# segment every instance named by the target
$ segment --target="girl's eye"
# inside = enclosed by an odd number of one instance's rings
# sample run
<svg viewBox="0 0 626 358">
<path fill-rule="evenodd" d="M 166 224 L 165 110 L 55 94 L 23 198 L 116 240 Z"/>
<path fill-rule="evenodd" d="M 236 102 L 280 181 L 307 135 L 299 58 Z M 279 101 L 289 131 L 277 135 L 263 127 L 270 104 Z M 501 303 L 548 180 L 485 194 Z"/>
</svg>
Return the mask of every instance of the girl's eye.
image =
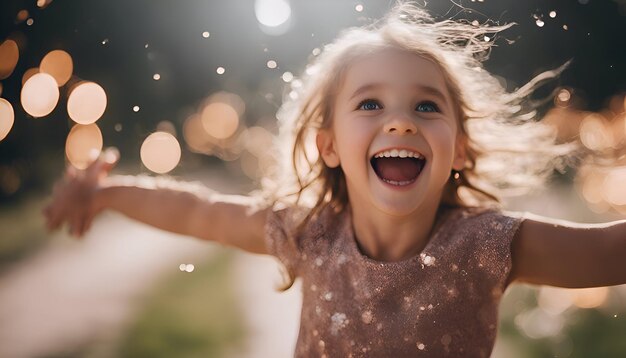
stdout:
<svg viewBox="0 0 626 358">
<path fill-rule="evenodd" d="M 375 110 L 382 109 L 382 107 L 379 103 L 379 102 L 375 100 L 368 99 L 363 101 L 359 104 L 358 109 L 363 110 L 370 111 Z"/>
<path fill-rule="evenodd" d="M 435 103 L 428 101 L 427 102 L 423 102 L 419 103 L 416 107 L 416 111 L 423 112 L 439 112 L 439 108 L 438 107 Z"/>
</svg>

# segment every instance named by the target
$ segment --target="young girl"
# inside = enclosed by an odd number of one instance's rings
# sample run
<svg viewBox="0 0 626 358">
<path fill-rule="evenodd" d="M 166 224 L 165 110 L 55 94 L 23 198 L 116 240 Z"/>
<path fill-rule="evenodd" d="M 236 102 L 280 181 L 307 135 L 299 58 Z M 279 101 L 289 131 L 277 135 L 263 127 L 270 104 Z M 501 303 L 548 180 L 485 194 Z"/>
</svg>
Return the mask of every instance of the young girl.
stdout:
<svg viewBox="0 0 626 358">
<path fill-rule="evenodd" d="M 514 281 L 573 288 L 625 284 L 626 224 L 582 225 L 501 211 L 496 194 L 507 188 L 517 190 L 539 185 L 573 148 L 554 144 L 553 130 L 534 120 L 534 112 L 525 107 L 525 99 L 542 80 L 555 77 L 560 70 L 543 74 L 511 94 L 480 66 L 492 43 L 485 38 L 509 26 L 480 26 L 454 21 L 435 22 L 427 13 L 409 4 L 400 4 L 372 27 L 349 29 L 317 57 L 291 91 L 278 115 L 281 125 L 279 145 L 290 148 L 264 187 L 262 200 L 193 191 L 182 185 L 141 178 L 106 176 L 117 160 L 117 154 L 108 151 L 83 172 L 69 168 L 65 178 L 55 186 L 53 201 L 45 212 L 51 230 L 66 222 L 77 237 L 87 231 L 94 216 L 103 209 L 113 209 L 135 219 L 163 229 L 237 247 L 250 252 L 276 256 L 284 264 L 291 284 L 297 276 L 302 280 L 303 302 L 300 331 L 295 354 L 299 357 L 385 357 L 442 356 L 489 357 L 497 333 L 498 303 L 508 285 Z"/>
</svg>

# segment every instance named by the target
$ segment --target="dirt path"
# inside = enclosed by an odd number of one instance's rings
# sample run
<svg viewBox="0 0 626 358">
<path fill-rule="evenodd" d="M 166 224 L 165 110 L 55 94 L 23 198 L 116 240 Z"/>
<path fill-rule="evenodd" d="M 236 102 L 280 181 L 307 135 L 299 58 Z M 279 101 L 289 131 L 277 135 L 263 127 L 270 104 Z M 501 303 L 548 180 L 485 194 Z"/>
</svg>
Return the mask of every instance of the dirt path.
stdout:
<svg viewBox="0 0 626 358">
<path fill-rule="evenodd" d="M 109 346 L 136 307 L 135 303 L 166 271 L 177 270 L 180 264 L 207 257 L 218 248 L 199 241 L 163 232 L 127 219 L 118 214 L 106 212 L 100 217 L 82 242 L 65 239 L 58 234 L 45 249 L 13 267 L 0 278 L 0 357 L 36 357 L 57 354 L 89 344 Z"/>
</svg>

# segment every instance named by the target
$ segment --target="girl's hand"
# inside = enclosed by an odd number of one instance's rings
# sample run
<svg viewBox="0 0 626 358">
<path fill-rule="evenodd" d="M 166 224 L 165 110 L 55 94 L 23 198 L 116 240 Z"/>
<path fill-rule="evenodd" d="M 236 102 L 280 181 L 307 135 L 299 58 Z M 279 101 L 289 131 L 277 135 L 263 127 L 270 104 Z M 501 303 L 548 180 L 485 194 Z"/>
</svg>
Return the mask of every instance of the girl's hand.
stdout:
<svg viewBox="0 0 626 358">
<path fill-rule="evenodd" d="M 97 191 L 103 187 L 103 181 L 119 159 L 119 152 L 113 148 L 108 148 L 84 170 L 77 169 L 70 164 L 67 168 L 64 177 L 55 183 L 52 195 L 52 202 L 43 210 L 46 220 L 47 231 L 55 230 L 67 221 L 70 234 L 79 238 L 90 228 L 93 218 L 103 209 L 103 205 L 96 198 Z"/>
</svg>

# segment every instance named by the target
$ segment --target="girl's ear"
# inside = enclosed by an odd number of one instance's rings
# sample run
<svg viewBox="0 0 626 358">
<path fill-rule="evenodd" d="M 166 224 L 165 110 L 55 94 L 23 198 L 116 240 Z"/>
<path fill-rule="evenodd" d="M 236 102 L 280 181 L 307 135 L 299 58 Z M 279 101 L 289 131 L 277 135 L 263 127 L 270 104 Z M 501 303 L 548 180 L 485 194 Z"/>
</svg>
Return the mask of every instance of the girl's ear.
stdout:
<svg viewBox="0 0 626 358">
<path fill-rule="evenodd" d="M 338 154 L 336 153 L 334 141 L 332 134 L 330 131 L 324 129 L 320 129 L 316 136 L 316 144 L 319 152 L 324 162 L 327 166 L 331 168 L 335 168 L 339 166 L 340 162 Z"/>
<path fill-rule="evenodd" d="M 455 170 L 460 171 L 464 169 L 466 164 L 467 144 L 467 139 L 465 135 L 459 132 L 456 137 L 455 146 L 455 150 L 452 168 Z"/>
</svg>

